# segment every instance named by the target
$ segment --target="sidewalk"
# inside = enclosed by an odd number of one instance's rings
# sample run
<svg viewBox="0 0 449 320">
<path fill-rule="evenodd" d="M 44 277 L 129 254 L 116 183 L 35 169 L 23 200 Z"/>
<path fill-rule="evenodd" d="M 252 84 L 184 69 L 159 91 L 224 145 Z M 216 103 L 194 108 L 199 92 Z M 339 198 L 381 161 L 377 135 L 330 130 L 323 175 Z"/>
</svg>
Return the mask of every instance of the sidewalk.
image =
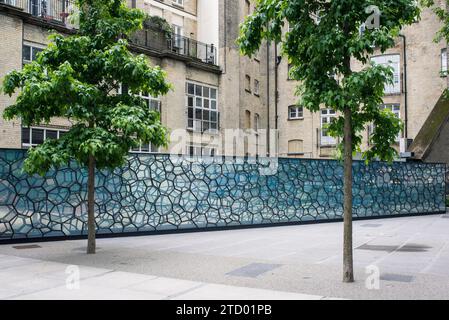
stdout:
<svg viewBox="0 0 449 320">
<path fill-rule="evenodd" d="M 111 299 L 126 300 L 130 299 L 139 300 L 143 299 L 150 300 L 228 300 L 314 300 L 325 299 L 319 296 L 260 289 L 214 284 L 176 279 L 83 266 L 77 267 L 66 264 L 12 256 L 0 255 L 0 299 L 25 299 L 29 300 L 62 299 L 79 299 L 83 300 L 92 299 L 107 300 Z M 74 275 L 79 269 L 79 287 L 72 280 Z"/>
<path fill-rule="evenodd" d="M 0 298 L 67 299 L 111 298 L 128 299 L 322 299 L 326 297 L 353 299 L 449 299 L 449 214 L 360 221 L 354 221 L 354 254 L 355 284 L 342 284 L 342 253 L 343 223 L 331 223 L 239 230 L 101 239 L 97 240 L 97 255 L 85 255 L 86 240 L 37 243 L 33 245 L 0 245 Z M 79 266 L 81 281 L 79 290 L 67 290 L 66 281 L 70 275 L 64 272 L 69 265 Z"/>
</svg>

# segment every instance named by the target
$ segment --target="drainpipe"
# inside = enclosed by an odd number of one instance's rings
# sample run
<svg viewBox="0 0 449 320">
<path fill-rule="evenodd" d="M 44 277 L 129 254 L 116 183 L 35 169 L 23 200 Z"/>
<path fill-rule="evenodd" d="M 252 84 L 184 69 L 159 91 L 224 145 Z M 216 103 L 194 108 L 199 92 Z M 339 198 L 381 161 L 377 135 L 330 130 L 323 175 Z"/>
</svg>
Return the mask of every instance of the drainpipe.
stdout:
<svg viewBox="0 0 449 320">
<path fill-rule="evenodd" d="M 408 139 L 408 96 L 407 75 L 407 45 L 406 36 L 401 34 L 399 35 L 403 40 L 403 66 L 404 74 L 403 78 L 404 84 L 404 138 Z"/>
<path fill-rule="evenodd" d="M 267 40 L 267 56 L 266 60 L 267 66 L 267 146 L 268 156 L 271 155 L 270 134 L 270 41 Z"/>
<path fill-rule="evenodd" d="M 275 106 L 274 104 L 275 110 L 275 130 L 279 129 L 278 128 L 278 83 L 278 72 L 280 60 L 278 57 L 278 44 L 276 40 L 275 42 L 275 91 Z"/>
</svg>

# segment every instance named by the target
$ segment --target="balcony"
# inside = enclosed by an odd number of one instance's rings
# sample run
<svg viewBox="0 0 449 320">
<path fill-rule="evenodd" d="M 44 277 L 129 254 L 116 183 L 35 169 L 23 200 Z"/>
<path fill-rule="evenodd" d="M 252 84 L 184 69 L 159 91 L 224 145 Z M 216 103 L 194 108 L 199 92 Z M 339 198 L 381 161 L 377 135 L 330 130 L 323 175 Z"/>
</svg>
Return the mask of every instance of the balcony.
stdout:
<svg viewBox="0 0 449 320">
<path fill-rule="evenodd" d="M 138 31 L 130 37 L 129 41 L 134 45 L 148 49 L 166 53 L 171 53 L 191 58 L 204 63 L 217 66 L 217 48 L 212 44 L 206 44 L 187 37 L 182 36 L 171 32 L 167 32 L 156 28 L 148 28 L 143 30 Z"/>
<path fill-rule="evenodd" d="M 153 26 L 138 31 L 130 37 L 129 41 L 136 48 L 147 51 L 154 51 L 159 54 L 168 55 L 174 58 L 184 59 L 186 58 L 194 62 L 200 62 L 201 66 L 218 71 L 217 58 L 217 48 L 212 44 L 206 44 L 187 37 L 163 30 Z M 0 0 L 0 6 L 13 10 L 17 13 L 24 13 L 39 18 L 43 21 L 51 23 L 55 26 L 59 25 L 64 28 L 72 29 L 77 27 L 69 23 L 69 16 L 76 11 L 76 7 L 75 0 Z"/>
<path fill-rule="evenodd" d="M 76 8 L 75 4 L 75 0 L 0 0 L 0 4 L 7 5 L 30 15 L 41 18 L 49 22 L 54 22 L 64 24 L 66 24 L 69 16 Z"/>
</svg>

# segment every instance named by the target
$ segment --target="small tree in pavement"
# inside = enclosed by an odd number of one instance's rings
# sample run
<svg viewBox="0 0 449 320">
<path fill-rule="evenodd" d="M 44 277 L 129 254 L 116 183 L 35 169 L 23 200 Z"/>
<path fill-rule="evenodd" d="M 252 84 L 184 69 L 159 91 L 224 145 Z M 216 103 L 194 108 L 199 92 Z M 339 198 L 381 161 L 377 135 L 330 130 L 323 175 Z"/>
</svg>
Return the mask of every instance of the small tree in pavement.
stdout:
<svg viewBox="0 0 449 320">
<path fill-rule="evenodd" d="M 369 57 L 377 48 L 382 52 L 393 46 L 402 25 L 411 24 L 419 15 L 419 9 L 414 0 L 258 0 L 254 13 L 247 17 L 241 28 L 241 34 L 238 41 L 243 54 L 251 55 L 259 49 L 262 40 L 274 41 L 282 44 L 283 51 L 292 67 L 291 76 L 300 82 L 296 92 L 300 99 L 299 104 L 313 112 L 319 111 L 321 105 L 339 111 L 339 117 L 327 128 L 333 137 L 341 137 L 343 142 L 339 147 L 344 163 L 344 227 L 343 282 L 353 282 L 352 211 L 352 167 L 353 155 L 362 141 L 361 133 L 367 124 L 373 123 L 376 129 L 370 137 L 370 149 L 362 154 L 367 161 L 376 158 L 392 161 L 397 152 L 391 147 L 401 129 L 401 122 L 390 112 L 382 112 L 378 107 L 382 104 L 385 84 L 393 82 L 391 68 L 369 64 Z M 351 65 L 351 57 L 366 66 L 362 71 L 354 71 Z M 371 19 L 375 22 L 378 17 L 380 25 L 373 26 Z M 365 31 L 361 32 L 365 22 L 369 22 Z M 289 31 L 283 32 L 283 27 L 288 25 Z"/>
<path fill-rule="evenodd" d="M 164 72 L 158 67 L 150 67 L 144 55 L 135 56 L 129 52 L 126 37 L 141 27 L 146 14 L 138 10 L 128 9 L 122 0 L 77 0 L 80 10 L 78 34 L 65 37 L 58 34 L 51 35 L 51 44 L 38 56 L 36 61 L 27 65 L 20 71 L 13 71 L 6 76 L 3 83 L 3 92 L 11 95 L 17 90 L 21 90 L 15 103 L 7 108 L 3 115 L 5 119 L 21 118 L 23 126 L 28 126 L 48 123 L 52 117 L 63 117 L 72 120 L 76 124 L 60 139 L 47 140 L 42 144 L 29 150 L 24 165 L 24 170 L 31 174 L 37 173 L 43 175 L 51 168 L 65 165 L 73 160 L 88 169 L 88 240 L 87 253 L 92 254 L 96 251 L 95 237 L 96 229 L 94 209 L 95 169 L 113 169 L 123 165 L 131 148 L 136 147 L 141 143 L 152 143 L 157 146 L 167 144 L 167 130 L 161 125 L 159 114 L 149 109 L 142 99 L 136 95 L 140 92 L 148 92 L 155 96 L 167 93 L 170 87 L 166 82 Z M 120 84 L 125 84 L 128 89 L 121 94 L 117 94 Z"/>
</svg>

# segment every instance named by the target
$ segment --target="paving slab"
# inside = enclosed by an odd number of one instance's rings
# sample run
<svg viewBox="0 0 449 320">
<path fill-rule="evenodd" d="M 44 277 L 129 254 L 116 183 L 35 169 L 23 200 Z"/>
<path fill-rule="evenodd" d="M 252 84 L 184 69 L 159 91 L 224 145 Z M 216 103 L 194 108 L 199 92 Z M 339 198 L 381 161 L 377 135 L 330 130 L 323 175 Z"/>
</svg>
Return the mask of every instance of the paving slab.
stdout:
<svg viewBox="0 0 449 320">
<path fill-rule="evenodd" d="M 93 287 L 99 288 L 85 297 L 100 297 L 110 291 L 112 297 L 119 296 L 114 293 L 123 289 L 130 297 L 172 299 L 183 297 L 204 297 L 213 299 L 214 295 L 204 295 L 209 288 L 219 299 L 220 293 L 216 286 L 224 286 L 221 297 L 233 296 L 226 286 L 236 288 L 234 297 L 240 296 L 243 289 L 266 290 L 272 295 L 291 294 L 300 299 L 302 295 L 329 298 L 365 299 L 449 299 L 449 219 L 443 219 L 444 215 L 354 221 L 354 261 L 356 280 L 354 284 L 342 284 L 342 223 L 335 223 L 289 226 L 255 229 L 102 239 L 97 240 L 98 250 L 96 255 L 85 255 L 86 240 L 37 243 L 41 248 L 15 248 L 11 245 L 0 245 L 0 282 L 8 286 L 0 288 L 0 298 L 15 297 L 37 297 L 39 291 L 47 298 L 64 293 L 67 266 L 75 265 L 80 269 L 81 284 L 88 288 Z M 280 266 L 263 272 L 249 271 L 241 276 L 231 275 L 234 271 L 254 266 L 275 265 Z M 374 267 L 379 271 L 379 290 L 374 290 L 366 285 Z M 66 296 L 81 298 L 82 294 L 70 292 Z M 10 294 L 16 289 L 17 295 Z"/>
</svg>

